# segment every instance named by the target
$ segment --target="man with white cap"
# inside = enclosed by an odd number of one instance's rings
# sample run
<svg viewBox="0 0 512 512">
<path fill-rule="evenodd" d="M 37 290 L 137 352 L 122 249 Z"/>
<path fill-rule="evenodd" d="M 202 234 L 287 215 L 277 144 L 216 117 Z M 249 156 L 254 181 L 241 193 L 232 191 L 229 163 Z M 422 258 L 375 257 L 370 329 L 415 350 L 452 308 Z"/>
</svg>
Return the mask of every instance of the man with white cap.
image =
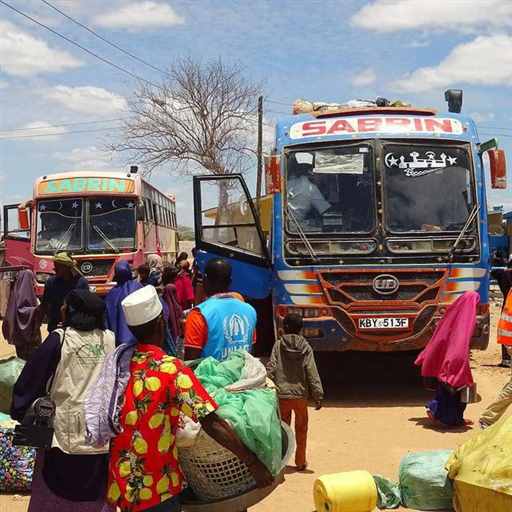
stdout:
<svg viewBox="0 0 512 512">
<path fill-rule="evenodd" d="M 240 441 L 229 425 L 218 417 L 215 412 L 217 405 L 198 381 L 193 372 L 178 359 L 166 355 L 162 348 L 165 332 L 161 303 L 154 287 L 147 286 L 125 297 L 122 304 L 128 326 L 137 340 L 137 346 L 130 365 L 130 379 L 126 388 L 120 418 L 123 431 L 111 441 L 108 492 L 108 503 L 125 511 L 172 512 L 180 510 L 179 498 L 182 491 L 183 478 L 179 465 L 175 439 L 180 413 L 200 422 L 206 433 L 245 462 L 260 487 L 271 484 L 272 477 L 263 464 Z"/>
</svg>

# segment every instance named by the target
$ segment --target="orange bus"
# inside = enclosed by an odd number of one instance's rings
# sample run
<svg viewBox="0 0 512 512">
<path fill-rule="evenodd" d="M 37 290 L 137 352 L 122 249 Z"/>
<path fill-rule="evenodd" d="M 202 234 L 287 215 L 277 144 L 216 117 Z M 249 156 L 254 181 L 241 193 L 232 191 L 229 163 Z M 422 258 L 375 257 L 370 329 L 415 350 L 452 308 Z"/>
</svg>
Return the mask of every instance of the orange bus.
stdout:
<svg viewBox="0 0 512 512">
<path fill-rule="evenodd" d="M 116 261 L 127 260 L 134 268 L 144 262 L 148 254 L 160 254 L 165 262 L 176 257 L 178 241 L 175 198 L 158 190 L 139 175 L 135 166 L 128 173 L 83 171 L 49 175 L 37 179 L 34 185 L 33 199 L 22 204 L 4 206 L 4 225 L 5 261 L 8 266 L 32 268 L 36 276 L 38 294 L 42 294 L 45 282 L 53 272 L 52 255 L 65 250 L 74 256 L 82 273 L 96 292 L 103 295 L 113 286 L 112 282 Z"/>
</svg>

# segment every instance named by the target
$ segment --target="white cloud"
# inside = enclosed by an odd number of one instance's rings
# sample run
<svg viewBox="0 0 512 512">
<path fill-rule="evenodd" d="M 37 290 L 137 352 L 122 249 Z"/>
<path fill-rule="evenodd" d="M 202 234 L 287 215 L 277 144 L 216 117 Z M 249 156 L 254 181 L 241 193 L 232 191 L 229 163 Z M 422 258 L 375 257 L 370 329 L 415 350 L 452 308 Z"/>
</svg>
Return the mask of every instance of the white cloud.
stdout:
<svg viewBox="0 0 512 512">
<path fill-rule="evenodd" d="M 68 152 L 58 152 L 54 154 L 54 157 L 65 165 L 67 170 L 122 170 L 121 166 L 113 160 L 113 153 L 101 149 L 95 146 L 91 146 L 87 147 L 75 148 Z"/>
<path fill-rule="evenodd" d="M 16 76 L 28 76 L 45 73 L 54 72 L 59 72 L 68 69 L 76 68 L 82 65 L 80 61 L 70 54 L 64 51 L 50 48 L 45 41 L 38 39 L 11 23 L 6 21 L 0 21 L 0 67 L 5 73 Z"/>
<path fill-rule="evenodd" d="M 35 121 L 25 125 L 14 131 L 4 132 L 0 132 L 0 138 L 12 138 L 13 140 L 18 138 L 22 140 L 47 142 L 48 141 L 57 140 L 62 134 L 66 133 L 66 129 L 61 126 L 55 126 L 45 121 Z"/>
<path fill-rule="evenodd" d="M 100 14 L 95 17 L 95 23 L 100 26 L 111 28 L 125 28 L 135 30 L 142 30 L 148 28 L 166 27 L 184 23 L 184 18 L 178 15 L 171 6 L 166 3 L 147 0 L 130 3 L 113 10 Z"/>
<path fill-rule="evenodd" d="M 424 29 L 441 29 L 455 31 L 481 30 L 485 27 L 491 28 L 512 26 L 512 2 L 500 0 L 467 0 L 463 1 L 447 0 L 376 0 L 362 7 L 351 19 L 352 24 L 362 28 L 379 32 L 387 32 L 399 30 Z"/>
<path fill-rule="evenodd" d="M 352 85 L 356 87 L 362 87 L 374 84 L 377 78 L 375 71 L 371 68 L 366 69 L 361 71 L 357 74 L 352 77 Z"/>
<path fill-rule="evenodd" d="M 126 110 L 128 105 L 126 99 L 105 89 L 91 86 L 71 87 L 60 85 L 43 92 L 45 98 L 58 103 L 70 110 L 84 114 L 105 115 L 110 115 L 122 112 Z"/>
<path fill-rule="evenodd" d="M 486 85 L 510 85 L 512 80 L 512 37 L 505 35 L 497 35 L 495 36 L 481 36 L 469 42 L 456 46 L 447 57 L 440 62 L 437 66 L 420 68 L 399 80 L 393 84 L 398 90 L 406 92 L 420 92 L 436 88 L 440 88 L 464 83 Z"/>
</svg>

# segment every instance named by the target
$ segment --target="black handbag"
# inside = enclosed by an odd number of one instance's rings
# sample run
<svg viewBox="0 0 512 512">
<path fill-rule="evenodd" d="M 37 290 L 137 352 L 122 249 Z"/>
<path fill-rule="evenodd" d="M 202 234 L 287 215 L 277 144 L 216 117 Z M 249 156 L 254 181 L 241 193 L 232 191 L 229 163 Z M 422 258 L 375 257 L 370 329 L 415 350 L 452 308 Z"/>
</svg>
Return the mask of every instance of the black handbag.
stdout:
<svg viewBox="0 0 512 512">
<path fill-rule="evenodd" d="M 54 421 L 56 410 L 55 402 L 50 397 L 50 392 L 55 377 L 55 373 L 47 384 L 47 395 L 36 399 L 27 411 L 21 423 L 15 427 L 14 431 L 13 444 L 17 446 L 24 446 L 47 449 L 51 448 L 54 434 Z M 61 344 L 64 344 L 65 334 L 65 329 Z"/>
<path fill-rule="evenodd" d="M 16 426 L 14 431 L 13 444 L 17 446 L 25 446 L 48 449 L 52 446 L 54 431 L 53 425 L 56 407 L 54 402 L 47 396 L 36 399 L 28 410 L 21 424 Z"/>
</svg>

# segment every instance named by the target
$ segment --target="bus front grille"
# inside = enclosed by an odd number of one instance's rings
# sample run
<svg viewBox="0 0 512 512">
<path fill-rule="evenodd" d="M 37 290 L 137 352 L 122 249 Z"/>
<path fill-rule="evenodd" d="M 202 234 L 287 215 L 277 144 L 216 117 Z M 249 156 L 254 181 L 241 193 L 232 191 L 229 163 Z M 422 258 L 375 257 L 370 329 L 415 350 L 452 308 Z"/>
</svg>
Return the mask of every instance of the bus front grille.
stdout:
<svg viewBox="0 0 512 512">
<path fill-rule="evenodd" d="M 366 306 L 379 306 L 386 309 L 405 309 L 418 310 L 423 303 L 433 303 L 437 301 L 446 274 L 444 270 L 434 270 L 428 269 L 408 270 L 386 269 L 384 270 L 344 270 L 325 272 L 320 273 L 320 279 L 323 289 L 331 304 L 341 306 L 346 310 L 358 310 Z M 395 292 L 383 295 L 374 289 L 374 279 L 382 275 L 395 277 L 399 284 Z M 408 307 L 404 308 L 405 302 Z"/>
</svg>

